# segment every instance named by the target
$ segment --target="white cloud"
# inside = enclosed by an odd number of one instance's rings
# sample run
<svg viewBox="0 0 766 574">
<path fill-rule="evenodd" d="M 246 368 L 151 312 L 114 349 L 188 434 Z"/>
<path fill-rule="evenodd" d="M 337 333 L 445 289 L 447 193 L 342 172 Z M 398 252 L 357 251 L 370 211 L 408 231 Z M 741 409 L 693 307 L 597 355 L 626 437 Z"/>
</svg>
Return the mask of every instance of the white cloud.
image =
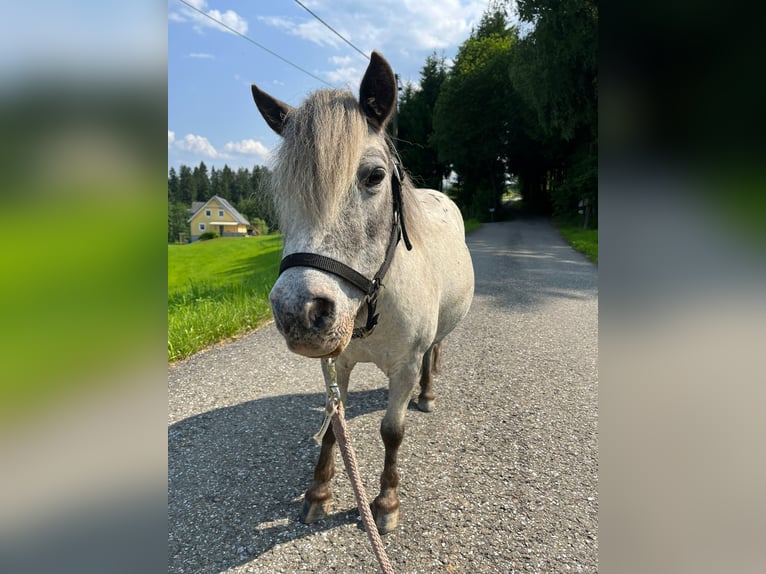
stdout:
<svg viewBox="0 0 766 574">
<path fill-rule="evenodd" d="M 338 56 L 333 56 L 329 59 L 332 64 L 339 66 L 348 66 L 352 60 L 351 56 L 346 56 L 342 57 Z"/>
<path fill-rule="evenodd" d="M 232 10 L 221 11 L 216 9 L 207 10 L 207 4 L 206 0 L 188 0 L 190 4 L 239 33 L 244 34 L 248 31 L 248 24 L 246 20 L 236 12 Z M 205 27 L 218 29 L 225 32 L 232 33 L 230 30 L 220 25 L 196 11 L 186 6 L 181 6 L 178 12 L 170 12 L 168 16 L 169 20 L 176 22 L 192 22 L 196 30 L 201 31 Z"/>
<path fill-rule="evenodd" d="M 215 56 L 211 54 L 207 53 L 203 53 L 193 52 L 188 55 L 188 57 L 198 59 L 215 59 Z"/>
<path fill-rule="evenodd" d="M 196 155 L 212 158 L 222 157 L 206 137 L 193 134 L 188 134 L 184 136 L 183 140 L 176 141 L 175 144 L 178 148 L 192 153 Z"/>
<path fill-rule="evenodd" d="M 366 66 L 362 63 L 357 67 L 351 63 L 356 59 L 350 56 L 331 56 L 328 61 L 338 67 L 333 70 L 324 72 L 325 77 L 334 85 L 350 87 L 353 91 L 361 81 Z M 362 58 L 356 58 L 360 63 Z"/>
<path fill-rule="evenodd" d="M 320 46 L 326 46 L 337 47 L 343 42 L 320 22 L 314 19 L 307 20 L 299 23 L 295 20 L 279 17 L 259 17 L 259 20 L 274 27 L 284 30 L 290 34 L 304 39 L 314 43 Z M 342 29 L 338 29 L 339 33 L 348 38 L 348 35 Z"/>
<path fill-rule="evenodd" d="M 288 29 L 293 26 L 293 22 L 285 18 L 279 17 L 270 17 L 258 16 L 257 19 L 262 22 L 274 27 L 284 29 Z"/>
<path fill-rule="evenodd" d="M 168 15 L 168 20 L 174 22 L 183 23 L 188 21 L 188 19 L 179 13 L 177 12 L 170 12 Z"/>
<path fill-rule="evenodd" d="M 464 3 L 457 0 L 449 0 L 439 3 L 414 0 L 404 0 L 404 11 L 409 19 L 417 24 L 406 27 L 411 36 L 413 46 L 422 49 L 430 50 L 447 48 L 448 46 L 462 43 L 469 36 L 472 27 L 478 24 L 482 14 L 487 8 L 486 2 L 469 1 Z"/>
<path fill-rule="evenodd" d="M 255 156 L 267 161 L 270 151 L 262 142 L 252 139 L 246 139 L 227 142 L 219 151 L 205 136 L 189 133 L 181 139 L 176 138 L 176 133 L 168 129 L 168 148 L 171 148 L 184 151 L 198 157 L 223 160 L 231 159 L 233 154 L 244 156 Z"/>
<path fill-rule="evenodd" d="M 211 10 L 206 13 L 236 31 L 242 34 L 246 33 L 248 29 L 248 25 L 247 21 L 232 10 L 228 10 L 222 13 L 217 10 Z"/>
<path fill-rule="evenodd" d="M 350 67 L 340 67 L 333 70 L 329 71 L 324 74 L 333 85 L 344 86 L 354 90 L 360 83 L 366 68 L 349 66 Z"/>
<path fill-rule="evenodd" d="M 244 155 L 252 155 L 261 157 L 261 158 L 266 159 L 269 154 L 269 150 L 265 145 L 258 141 L 253 139 L 245 139 L 238 142 L 229 142 L 224 145 L 224 150 L 227 152 L 232 152 Z"/>
<path fill-rule="evenodd" d="M 422 0 L 379 0 L 373 3 L 361 3 L 356 0 L 315 0 L 312 4 L 312 9 L 355 46 L 366 53 L 374 49 L 387 52 L 429 51 L 443 49 L 460 44 L 469 36 L 472 27 L 476 26 L 487 7 L 487 0 L 443 0 L 439 2 L 426 2 Z M 262 22 L 319 45 L 345 46 L 339 38 L 309 14 L 307 13 L 293 19 L 277 17 L 259 17 Z M 339 61 L 335 65 L 344 65 Z"/>
</svg>

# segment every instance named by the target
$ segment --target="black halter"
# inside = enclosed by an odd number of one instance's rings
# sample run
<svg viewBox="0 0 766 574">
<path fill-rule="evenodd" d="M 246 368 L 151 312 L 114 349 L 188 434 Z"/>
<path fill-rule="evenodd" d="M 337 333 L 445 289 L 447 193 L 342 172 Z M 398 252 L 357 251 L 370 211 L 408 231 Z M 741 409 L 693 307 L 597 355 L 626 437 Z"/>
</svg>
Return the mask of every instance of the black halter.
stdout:
<svg viewBox="0 0 766 574">
<path fill-rule="evenodd" d="M 371 281 L 357 271 L 338 261 L 322 255 L 302 252 L 288 255 L 281 260 L 279 275 L 287 269 L 299 266 L 315 268 L 339 276 L 358 288 L 366 295 L 367 311 L 367 321 L 364 327 L 360 327 L 353 330 L 352 338 L 364 338 L 371 334 L 377 324 L 379 315 L 375 313 L 378 293 L 383 284 L 382 282 L 392 262 L 399 240 L 403 237 L 407 250 L 411 250 L 412 246 L 405 227 L 403 213 L 403 200 L 401 188 L 401 176 L 398 163 L 394 163 L 394 170 L 391 180 L 392 184 L 393 210 L 391 234 L 383 263 Z"/>
</svg>

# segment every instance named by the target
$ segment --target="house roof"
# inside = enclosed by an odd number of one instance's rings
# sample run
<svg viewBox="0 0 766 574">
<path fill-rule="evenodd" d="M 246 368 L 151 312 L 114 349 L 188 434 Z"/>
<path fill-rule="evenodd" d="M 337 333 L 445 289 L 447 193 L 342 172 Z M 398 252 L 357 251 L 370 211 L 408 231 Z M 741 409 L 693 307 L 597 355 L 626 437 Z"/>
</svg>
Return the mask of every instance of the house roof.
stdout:
<svg viewBox="0 0 766 574">
<path fill-rule="evenodd" d="M 236 210 L 227 200 L 216 195 L 215 195 L 205 202 L 192 202 L 192 215 L 187 220 L 187 224 L 204 208 L 211 202 L 215 200 L 234 217 L 237 222 L 246 225 L 250 225 L 249 221 Z"/>
<path fill-rule="evenodd" d="M 192 204 L 190 211 L 191 214 L 195 214 L 198 211 L 204 206 L 206 202 L 197 201 L 193 201 Z"/>
</svg>

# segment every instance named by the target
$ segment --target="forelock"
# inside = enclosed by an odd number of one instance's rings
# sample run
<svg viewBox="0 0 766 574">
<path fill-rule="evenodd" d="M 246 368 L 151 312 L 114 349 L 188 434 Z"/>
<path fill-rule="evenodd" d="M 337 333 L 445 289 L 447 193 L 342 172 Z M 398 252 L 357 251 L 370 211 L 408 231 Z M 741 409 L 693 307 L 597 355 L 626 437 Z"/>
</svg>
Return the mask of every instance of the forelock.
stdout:
<svg viewBox="0 0 766 574">
<path fill-rule="evenodd" d="M 301 106 L 291 112 L 287 118 L 283 135 L 283 140 L 277 152 L 274 171 L 275 181 L 275 202 L 282 222 L 291 217 L 291 211 L 296 209 L 305 210 L 305 214 L 319 221 L 331 220 L 336 217 L 346 195 L 354 184 L 359 160 L 364 149 L 368 130 L 366 121 L 353 94 L 344 90 L 321 90 L 310 95 Z"/>
</svg>

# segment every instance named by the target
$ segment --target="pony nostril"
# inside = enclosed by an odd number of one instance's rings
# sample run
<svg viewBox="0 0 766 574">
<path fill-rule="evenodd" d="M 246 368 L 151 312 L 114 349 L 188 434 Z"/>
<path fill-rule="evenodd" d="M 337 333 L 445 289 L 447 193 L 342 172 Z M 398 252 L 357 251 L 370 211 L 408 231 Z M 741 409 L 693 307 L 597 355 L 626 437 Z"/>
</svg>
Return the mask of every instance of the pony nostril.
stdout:
<svg viewBox="0 0 766 574">
<path fill-rule="evenodd" d="M 325 298 L 318 297 L 311 300 L 307 306 L 307 313 L 308 325 L 316 329 L 325 329 L 334 318 L 335 312 L 335 305 L 333 301 Z"/>
</svg>

